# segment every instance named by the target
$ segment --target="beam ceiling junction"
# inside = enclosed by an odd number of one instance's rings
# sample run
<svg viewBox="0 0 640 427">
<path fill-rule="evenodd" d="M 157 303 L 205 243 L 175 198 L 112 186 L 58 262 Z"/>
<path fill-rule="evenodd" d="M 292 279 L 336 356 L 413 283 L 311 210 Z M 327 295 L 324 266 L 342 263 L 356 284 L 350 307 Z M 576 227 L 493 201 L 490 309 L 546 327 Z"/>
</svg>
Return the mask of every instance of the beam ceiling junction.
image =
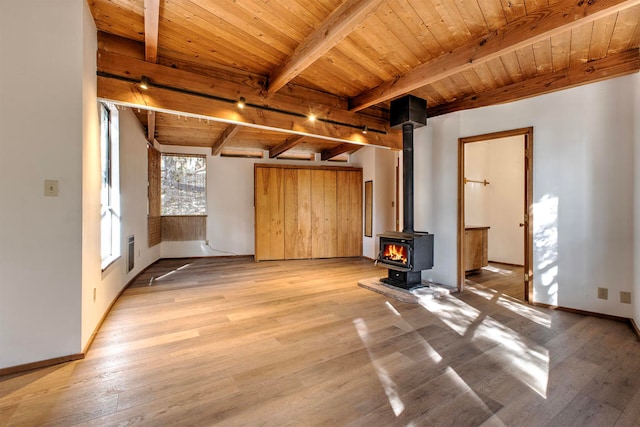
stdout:
<svg viewBox="0 0 640 427">
<path fill-rule="evenodd" d="M 636 49 L 611 55 L 604 58 L 586 63 L 579 66 L 536 77 L 509 85 L 470 95 L 452 102 L 438 105 L 429 109 L 429 116 L 432 117 L 462 110 L 487 106 L 514 101 L 594 82 L 637 72 L 640 70 L 640 51 Z"/>
<path fill-rule="evenodd" d="M 196 116 L 233 124 L 249 126 L 334 141 L 388 147 L 397 149 L 401 147 L 400 132 L 389 127 L 388 120 L 340 108 L 335 101 L 335 97 L 313 93 L 313 100 L 331 99 L 331 104 L 314 103 L 310 107 L 308 102 L 302 103 L 297 96 L 275 93 L 267 97 L 264 88 L 258 80 L 245 79 L 241 82 L 228 80 L 149 62 L 132 56 L 131 42 L 123 42 L 120 47 L 116 38 L 110 37 L 107 44 L 101 40 L 97 63 L 98 73 L 98 97 L 131 106 L 160 111 L 187 113 Z M 151 87 L 147 90 L 141 90 L 138 84 L 142 75 L 150 77 Z M 240 96 L 246 98 L 246 108 L 239 110 L 236 103 Z M 312 123 L 306 116 L 311 112 L 315 113 L 317 120 Z M 362 132 L 365 126 L 369 129 L 365 136 Z"/>
<path fill-rule="evenodd" d="M 478 65 L 550 37 L 623 10 L 640 4 L 640 0 L 582 1 L 559 2 L 518 19 L 495 31 L 430 61 L 418 66 L 405 74 L 353 97 L 350 101 L 350 110 L 360 111 L 370 106 L 389 100 L 456 74 Z"/>
<path fill-rule="evenodd" d="M 220 137 L 215 141 L 211 148 L 211 155 L 216 156 L 220 153 L 223 147 L 230 142 L 241 128 L 241 126 L 235 125 L 229 125 L 224 131 Z"/>
<path fill-rule="evenodd" d="M 270 75 L 268 90 L 270 94 L 279 90 L 335 46 L 357 28 L 369 16 L 375 11 L 383 0 L 347 0 L 335 9 L 322 24 L 299 44 L 292 55 L 288 58 Z"/>
</svg>

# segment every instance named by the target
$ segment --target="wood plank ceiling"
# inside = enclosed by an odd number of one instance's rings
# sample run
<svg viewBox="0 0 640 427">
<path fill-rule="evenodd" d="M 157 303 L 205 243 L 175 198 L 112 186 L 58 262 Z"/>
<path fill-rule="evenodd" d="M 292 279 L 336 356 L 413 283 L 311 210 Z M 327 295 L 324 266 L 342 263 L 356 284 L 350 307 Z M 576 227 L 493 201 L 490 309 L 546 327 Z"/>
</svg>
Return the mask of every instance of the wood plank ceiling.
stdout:
<svg viewBox="0 0 640 427">
<path fill-rule="evenodd" d="M 402 137 L 388 125 L 389 100 L 409 93 L 427 100 L 429 116 L 520 99 L 636 72 L 640 69 L 640 0 L 181 0 L 88 0 L 99 34 L 98 71 L 98 97 L 134 106 L 151 139 L 163 144 L 211 147 L 212 154 L 245 155 L 269 151 L 269 157 L 286 156 L 303 159 L 320 152 L 325 160 L 370 144 L 399 149 Z M 151 80 L 149 90 L 143 90 L 139 83 L 143 75 Z M 242 98 L 246 104 L 241 110 L 235 103 Z M 307 119 L 313 112 L 318 120 Z"/>
</svg>

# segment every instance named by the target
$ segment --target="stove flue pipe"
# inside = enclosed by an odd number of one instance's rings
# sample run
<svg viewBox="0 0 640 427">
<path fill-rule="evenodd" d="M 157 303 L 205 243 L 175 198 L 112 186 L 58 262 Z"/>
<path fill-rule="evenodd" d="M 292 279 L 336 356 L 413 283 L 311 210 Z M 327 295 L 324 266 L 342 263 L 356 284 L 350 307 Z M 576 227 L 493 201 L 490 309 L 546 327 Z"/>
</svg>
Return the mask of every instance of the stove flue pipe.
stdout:
<svg viewBox="0 0 640 427">
<path fill-rule="evenodd" d="M 403 136 L 403 232 L 410 233 L 414 233 L 414 176 L 413 172 L 414 158 L 414 126 L 412 122 L 402 124 Z"/>
<path fill-rule="evenodd" d="M 414 133 L 414 129 L 425 126 L 427 121 L 427 111 L 426 100 L 410 95 L 391 101 L 390 122 L 392 128 L 402 128 L 403 134 L 403 232 L 410 233 L 414 232 Z"/>
</svg>

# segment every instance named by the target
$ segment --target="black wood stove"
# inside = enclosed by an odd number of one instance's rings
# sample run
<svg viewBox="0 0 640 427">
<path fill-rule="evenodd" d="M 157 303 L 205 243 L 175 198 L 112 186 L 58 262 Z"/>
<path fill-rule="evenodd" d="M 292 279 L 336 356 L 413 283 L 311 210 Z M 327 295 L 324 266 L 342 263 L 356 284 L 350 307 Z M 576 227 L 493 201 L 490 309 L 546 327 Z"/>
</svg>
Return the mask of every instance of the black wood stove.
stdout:
<svg viewBox="0 0 640 427">
<path fill-rule="evenodd" d="M 388 267 L 388 277 L 380 280 L 384 282 L 400 288 L 410 289 L 421 285 L 421 271 L 433 268 L 433 255 L 434 235 L 426 232 L 414 232 L 414 199 L 413 156 L 413 140 L 414 128 L 425 126 L 427 117 L 425 100 L 410 95 L 391 101 L 391 127 L 403 129 L 403 232 L 390 231 L 380 234 L 380 249 L 376 263 Z"/>
</svg>

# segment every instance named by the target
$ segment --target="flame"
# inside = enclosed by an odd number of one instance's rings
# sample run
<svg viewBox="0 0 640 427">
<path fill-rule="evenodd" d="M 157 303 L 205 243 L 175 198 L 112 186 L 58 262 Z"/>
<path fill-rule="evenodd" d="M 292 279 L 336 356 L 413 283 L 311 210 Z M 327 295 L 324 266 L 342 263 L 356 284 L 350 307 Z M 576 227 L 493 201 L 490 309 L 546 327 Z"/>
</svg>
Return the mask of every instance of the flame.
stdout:
<svg viewBox="0 0 640 427">
<path fill-rule="evenodd" d="M 389 244 L 385 246 L 383 257 L 384 259 L 392 261 L 398 261 L 406 264 L 407 260 L 406 247 L 402 245 Z"/>
</svg>

